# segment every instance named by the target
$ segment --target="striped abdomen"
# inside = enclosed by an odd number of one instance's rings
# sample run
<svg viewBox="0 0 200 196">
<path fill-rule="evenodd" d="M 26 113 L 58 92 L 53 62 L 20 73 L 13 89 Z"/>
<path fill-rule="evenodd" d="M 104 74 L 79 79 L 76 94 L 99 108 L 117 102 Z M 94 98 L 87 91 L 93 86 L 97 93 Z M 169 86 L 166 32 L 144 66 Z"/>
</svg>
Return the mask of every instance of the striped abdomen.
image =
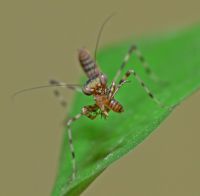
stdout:
<svg viewBox="0 0 200 196">
<path fill-rule="evenodd" d="M 82 67 L 84 71 L 88 77 L 89 79 L 93 79 L 97 77 L 98 75 L 99 77 L 100 72 L 95 62 L 92 58 L 88 51 L 85 49 L 80 49 L 79 52 L 79 60 Z"/>
<path fill-rule="evenodd" d="M 112 100 L 109 100 L 107 107 L 113 111 L 116 112 L 120 113 L 124 111 L 123 108 L 123 107 L 119 102 L 114 99 L 110 99 Z"/>
</svg>

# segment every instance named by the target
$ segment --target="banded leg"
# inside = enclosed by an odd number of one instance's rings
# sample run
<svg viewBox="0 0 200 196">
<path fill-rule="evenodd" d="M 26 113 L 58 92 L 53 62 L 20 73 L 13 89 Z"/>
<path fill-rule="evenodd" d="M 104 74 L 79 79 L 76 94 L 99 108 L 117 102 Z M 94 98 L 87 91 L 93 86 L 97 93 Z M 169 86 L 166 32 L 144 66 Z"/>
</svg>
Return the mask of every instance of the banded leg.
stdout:
<svg viewBox="0 0 200 196">
<path fill-rule="evenodd" d="M 124 81 L 117 85 L 114 84 L 116 83 L 111 83 L 114 85 L 111 86 L 108 98 L 110 99 L 114 98 L 115 94 L 119 91 L 118 90 L 126 83 L 130 81 L 125 80 Z"/>
<path fill-rule="evenodd" d="M 123 77 L 119 82 L 120 83 L 116 86 L 114 82 L 112 82 L 112 84 L 110 88 L 109 98 L 113 98 L 118 91 L 124 84 L 128 82 L 127 79 L 130 75 L 131 74 L 130 70 L 128 70 Z"/>
<path fill-rule="evenodd" d="M 116 81 L 120 75 L 124 67 L 125 67 L 128 62 L 130 58 L 132 53 L 134 52 L 144 68 L 145 71 L 147 75 L 149 75 L 151 79 L 152 79 L 157 82 L 160 80 L 158 78 L 151 69 L 149 65 L 140 51 L 137 47 L 136 45 L 132 45 L 129 49 L 128 53 L 126 54 L 122 63 L 119 69 L 116 74 L 115 79 L 114 77 L 114 82 L 116 82 Z"/>
<path fill-rule="evenodd" d="M 137 58 L 140 60 L 141 64 L 143 67 L 147 75 L 149 75 L 150 78 L 156 82 L 159 82 L 160 80 L 154 72 L 153 72 L 148 63 L 144 57 L 141 52 L 136 45 L 132 45 L 132 52 L 134 52 Z"/>
<path fill-rule="evenodd" d="M 65 100 L 65 98 L 61 95 L 59 90 L 58 89 L 57 85 L 60 85 L 61 83 L 61 82 L 54 80 L 50 80 L 49 82 L 54 88 L 53 92 L 55 96 L 59 101 L 59 102 L 62 107 L 66 107 L 67 103 Z"/>
<path fill-rule="evenodd" d="M 117 87 L 116 86 L 115 82 L 112 82 L 111 86 L 109 90 L 108 98 L 111 99 L 113 98 Z"/>
<path fill-rule="evenodd" d="M 71 123 L 77 120 L 82 116 L 84 115 L 93 120 L 98 114 L 97 112 L 96 112 L 98 108 L 97 105 L 92 105 L 94 106 L 86 106 L 82 108 L 82 112 L 78 114 L 74 117 L 69 119 L 66 123 L 66 124 L 68 128 L 68 138 L 70 149 L 72 160 L 72 167 L 73 171 L 72 176 L 72 180 L 74 180 L 76 175 L 77 168 L 76 167 L 76 163 L 75 152 L 72 138 Z"/>
<path fill-rule="evenodd" d="M 119 86 L 120 86 L 126 82 L 127 82 L 127 79 L 131 74 L 132 73 L 131 70 L 128 70 L 123 77 L 119 82 Z"/>
<path fill-rule="evenodd" d="M 66 88 L 80 92 L 82 92 L 82 90 L 80 86 L 78 85 L 71 85 L 55 80 L 51 80 L 49 81 L 50 85 L 52 85 L 54 87 L 54 91 L 53 91 L 55 96 L 57 97 L 61 105 L 61 106 L 66 107 L 67 103 L 65 100 L 65 98 L 61 95 L 59 89 L 58 91 L 58 87 L 62 87 Z"/>
<path fill-rule="evenodd" d="M 74 180 L 76 175 L 76 163 L 75 154 L 73 142 L 72 138 L 71 123 L 79 119 L 79 118 L 84 114 L 80 113 L 78 114 L 74 117 L 69 119 L 66 123 L 66 124 L 68 128 L 68 138 L 70 149 L 72 160 L 72 180 Z"/>
<path fill-rule="evenodd" d="M 146 85 L 136 72 L 132 69 L 133 70 L 129 70 L 127 73 L 128 75 L 133 74 L 133 75 L 136 79 L 141 85 L 150 98 L 157 104 L 161 107 L 163 108 L 164 106 L 165 108 L 164 104 L 157 99 Z"/>
</svg>

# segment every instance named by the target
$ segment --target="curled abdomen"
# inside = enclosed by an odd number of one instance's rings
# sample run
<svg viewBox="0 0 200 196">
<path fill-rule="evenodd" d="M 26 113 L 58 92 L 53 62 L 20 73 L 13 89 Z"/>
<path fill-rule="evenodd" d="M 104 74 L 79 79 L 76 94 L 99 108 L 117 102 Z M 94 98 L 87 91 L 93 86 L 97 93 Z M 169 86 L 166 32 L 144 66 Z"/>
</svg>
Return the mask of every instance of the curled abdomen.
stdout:
<svg viewBox="0 0 200 196">
<path fill-rule="evenodd" d="M 123 107 L 119 102 L 114 99 L 110 100 L 107 106 L 108 108 L 115 112 L 116 112 L 120 113 L 124 111 L 123 108 Z"/>
</svg>

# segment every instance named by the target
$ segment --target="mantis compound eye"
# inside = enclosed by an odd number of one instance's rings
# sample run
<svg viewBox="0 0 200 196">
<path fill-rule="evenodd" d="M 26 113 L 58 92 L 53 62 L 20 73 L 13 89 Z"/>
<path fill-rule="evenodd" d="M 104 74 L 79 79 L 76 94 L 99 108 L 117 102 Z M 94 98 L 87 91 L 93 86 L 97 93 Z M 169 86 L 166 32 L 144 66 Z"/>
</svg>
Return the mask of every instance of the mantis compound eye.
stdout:
<svg viewBox="0 0 200 196">
<path fill-rule="evenodd" d="M 85 85 L 82 89 L 82 90 L 85 95 L 92 95 L 93 91 L 93 89 L 91 89 L 86 86 Z"/>
</svg>

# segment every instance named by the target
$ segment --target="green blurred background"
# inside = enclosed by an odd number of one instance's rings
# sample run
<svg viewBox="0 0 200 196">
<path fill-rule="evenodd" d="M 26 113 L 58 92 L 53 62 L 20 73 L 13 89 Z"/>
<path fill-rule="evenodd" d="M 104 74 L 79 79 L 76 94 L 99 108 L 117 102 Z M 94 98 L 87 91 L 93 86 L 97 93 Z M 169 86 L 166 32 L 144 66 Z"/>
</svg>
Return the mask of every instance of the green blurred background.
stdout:
<svg viewBox="0 0 200 196">
<path fill-rule="evenodd" d="M 62 121 L 66 113 L 59 105 L 52 94 L 52 89 L 44 89 L 24 94 L 16 98 L 15 102 L 11 103 L 11 94 L 20 89 L 45 84 L 51 78 L 59 79 L 68 83 L 76 83 L 81 75 L 83 75 L 77 60 L 77 49 L 84 46 L 93 51 L 96 41 L 96 37 L 100 26 L 106 17 L 116 10 L 117 14 L 106 27 L 101 42 L 101 46 L 116 42 L 134 36 L 166 31 L 172 29 L 189 26 L 200 21 L 200 0 L 194 0 L 186 1 L 180 0 L 157 1 L 137 0 L 133 1 L 129 0 L 118 1 L 114 0 L 107 1 L 77 0 L 61 0 L 57 1 L 31 0 L 6 1 L 2 0 L 0 4 L 0 23 L 1 27 L 0 46 L 1 53 L 0 64 L 0 85 L 1 89 L 0 114 L 1 119 L 0 130 L 0 196 L 46 196 L 50 195 L 56 174 L 62 139 Z M 160 128 L 135 150 L 112 165 L 84 192 L 83 196 L 101 196 L 108 195 L 119 196 L 123 195 L 130 196 L 134 195 L 141 196 L 200 196 L 200 152 L 200 126 L 199 122 L 200 110 L 200 93 L 198 92 L 185 101 L 160 127 Z M 70 104 L 72 100 L 73 93 L 68 91 L 64 94 Z"/>
</svg>

